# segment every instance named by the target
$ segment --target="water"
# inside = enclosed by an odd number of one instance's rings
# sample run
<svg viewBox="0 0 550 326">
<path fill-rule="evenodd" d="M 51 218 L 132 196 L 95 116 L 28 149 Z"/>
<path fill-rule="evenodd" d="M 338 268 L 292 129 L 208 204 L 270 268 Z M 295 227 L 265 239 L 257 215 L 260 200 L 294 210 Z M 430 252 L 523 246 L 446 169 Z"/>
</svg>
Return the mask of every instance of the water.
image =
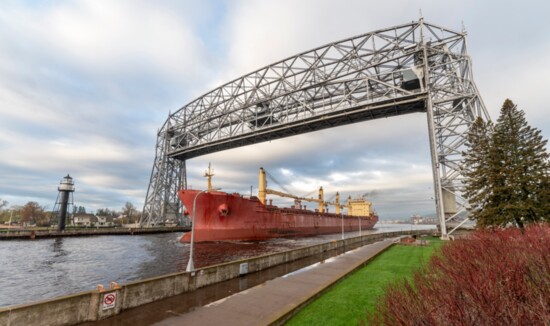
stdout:
<svg viewBox="0 0 550 326">
<path fill-rule="evenodd" d="M 182 233 L 125 236 L 104 236 L 26 240 L 0 241 L 0 307 L 30 302 L 93 289 L 99 284 L 107 286 L 112 281 L 122 284 L 131 281 L 172 273 L 185 271 L 189 257 L 189 244 L 182 244 L 178 241 Z M 196 268 L 234 260 L 316 244 L 336 239 L 341 239 L 341 233 L 307 238 L 279 239 L 257 242 L 238 242 L 196 243 L 194 262 Z M 377 224 L 375 230 L 362 232 L 362 234 L 421 229 L 434 229 L 436 226 L 383 224 Z M 358 236 L 358 232 L 345 233 L 346 237 Z"/>
</svg>

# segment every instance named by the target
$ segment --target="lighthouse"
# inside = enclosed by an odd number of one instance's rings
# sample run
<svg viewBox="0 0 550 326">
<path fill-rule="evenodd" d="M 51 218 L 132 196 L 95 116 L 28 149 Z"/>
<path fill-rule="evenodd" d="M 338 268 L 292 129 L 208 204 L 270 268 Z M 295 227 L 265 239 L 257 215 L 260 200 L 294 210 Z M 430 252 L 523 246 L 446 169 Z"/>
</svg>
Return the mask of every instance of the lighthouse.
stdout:
<svg viewBox="0 0 550 326">
<path fill-rule="evenodd" d="M 57 201 L 56 206 L 59 205 L 59 219 L 58 230 L 62 232 L 65 228 L 67 212 L 67 208 L 72 194 L 75 191 L 74 184 L 72 177 L 69 174 L 62 179 L 58 188 L 59 193 Z"/>
</svg>

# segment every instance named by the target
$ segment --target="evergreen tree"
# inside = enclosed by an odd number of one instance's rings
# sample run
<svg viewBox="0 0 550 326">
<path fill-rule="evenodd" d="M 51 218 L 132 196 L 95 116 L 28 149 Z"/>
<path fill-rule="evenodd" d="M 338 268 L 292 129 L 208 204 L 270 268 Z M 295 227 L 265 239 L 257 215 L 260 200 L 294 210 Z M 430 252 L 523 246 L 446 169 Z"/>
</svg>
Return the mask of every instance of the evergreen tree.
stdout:
<svg viewBox="0 0 550 326">
<path fill-rule="evenodd" d="M 495 194 L 498 200 L 495 204 L 501 218 L 501 225 L 510 222 L 515 222 L 518 226 L 522 227 L 524 223 L 538 222 L 547 219 L 549 212 L 548 184 L 549 156 L 546 150 L 547 141 L 542 138 L 540 131 L 528 125 L 523 111 L 517 109 L 513 102 L 507 99 L 504 103 L 493 135 L 495 156 L 499 161 L 500 179 L 495 188 Z"/>
<path fill-rule="evenodd" d="M 467 135 L 466 144 L 468 151 L 463 153 L 463 171 L 465 190 L 465 197 L 469 199 L 471 218 L 477 219 L 480 226 L 483 226 L 490 221 L 490 216 L 486 216 L 484 208 L 491 197 L 491 188 L 489 182 L 490 170 L 489 157 L 491 146 L 491 136 L 492 124 L 489 120 L 488 124 L 479 116 L 471 126 Z"/>
<path fill-rule="evenodd" d="M 479 226 L 504 226 L 510 223 L 522 227 L 527 223 L 543 221 L 550 221 L 550 199 L 549 156 L 546 150 L 547 141 L 542 138 L 540 130 L 530 127 L 525 118 L 525 113 L 519 109 L 511 100 L 507 99 L 503 105 L 499 117 L 492 133 L 489 128 L 484 128 L 483 123 L 478 121 L 473 124 L 469 132 L 467 140 L 468 151 L 464 156 L 465 196 L 472 205 L 471 212 L 472 216 L 476 218 Z"/>
</svg>

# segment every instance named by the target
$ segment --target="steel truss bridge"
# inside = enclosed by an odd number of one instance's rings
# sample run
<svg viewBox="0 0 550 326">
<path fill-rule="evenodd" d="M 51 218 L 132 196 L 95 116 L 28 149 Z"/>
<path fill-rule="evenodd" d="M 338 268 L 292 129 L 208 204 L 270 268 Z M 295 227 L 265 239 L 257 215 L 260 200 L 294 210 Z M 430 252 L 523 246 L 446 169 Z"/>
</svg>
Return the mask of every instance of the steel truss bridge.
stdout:
<svg viewBox="0 0 550 326">
<path fill-rule="evenodd" d="M 182 208 L 176 190 L 187 188 L 185 160 L 198 156 L 219 151 L 348 124 L 417 112 L 425 112 L 427 117 L 437 213 L 443 238 L 455 230 L 446 228 L 451 220 L 463 223 L 467 203 L 462 196 L 463 178 L 461 171 L 461 159 L 468 127 L 478 117 L 490 120 L 473 79 L 471 59 L 467 52 L 466 33 L 427 23 L 421 20 L 375 31 L 336 42 L 310 50 L 269 65 L 227 83 L 203 95 L 170 115 L 158 132 L 155 157 L 141 220 L 143 226 L 153 225 L 181 214 Z"/>
</svg>

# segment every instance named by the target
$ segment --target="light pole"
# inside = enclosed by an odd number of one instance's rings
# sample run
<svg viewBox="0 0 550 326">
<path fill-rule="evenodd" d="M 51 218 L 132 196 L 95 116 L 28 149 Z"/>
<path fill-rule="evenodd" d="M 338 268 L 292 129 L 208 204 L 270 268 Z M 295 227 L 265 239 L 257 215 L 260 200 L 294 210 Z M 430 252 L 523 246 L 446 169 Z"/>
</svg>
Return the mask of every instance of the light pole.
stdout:
<svg viewBox="0 0 550 326">
<path fill-rule="evenodd" d="M 7 233 L 9 234 L 11 228 L 13 215 L 13 210 L 12 208 L 11 213 L 8 226 Z"/>
<path fill-rule="evenodd" d="M 342 234 L 342 240 L 344 240 L 344 226 L 343 217 L 343 213 L 341 214 L 341 218 Z"/>
<path fill-rule="evenodd" d="M 362 236 L 361 223 L 361 219 L 362 221 L 361 217 L 358 217 L 359 221 L 359 236 Z"/>
<path fill-rule="evenodd" d="M 194 231 L 196 222 L 195 217 L 196 219 L 196 202 L 199 195 L 210 190 L 206 189 L 197 193 L 194 199 L 193 204 L 192 224 L 191 237 L 191 241 L 189 259 L 188 264 L 186 270 L 187 272 L 191 272 L 194 271 L 193 257 L 194 241 Z M 211 189 L 217 191 L 221 189 L 222 188 L 214 188 L 216 189 Z"/>
</svg>

